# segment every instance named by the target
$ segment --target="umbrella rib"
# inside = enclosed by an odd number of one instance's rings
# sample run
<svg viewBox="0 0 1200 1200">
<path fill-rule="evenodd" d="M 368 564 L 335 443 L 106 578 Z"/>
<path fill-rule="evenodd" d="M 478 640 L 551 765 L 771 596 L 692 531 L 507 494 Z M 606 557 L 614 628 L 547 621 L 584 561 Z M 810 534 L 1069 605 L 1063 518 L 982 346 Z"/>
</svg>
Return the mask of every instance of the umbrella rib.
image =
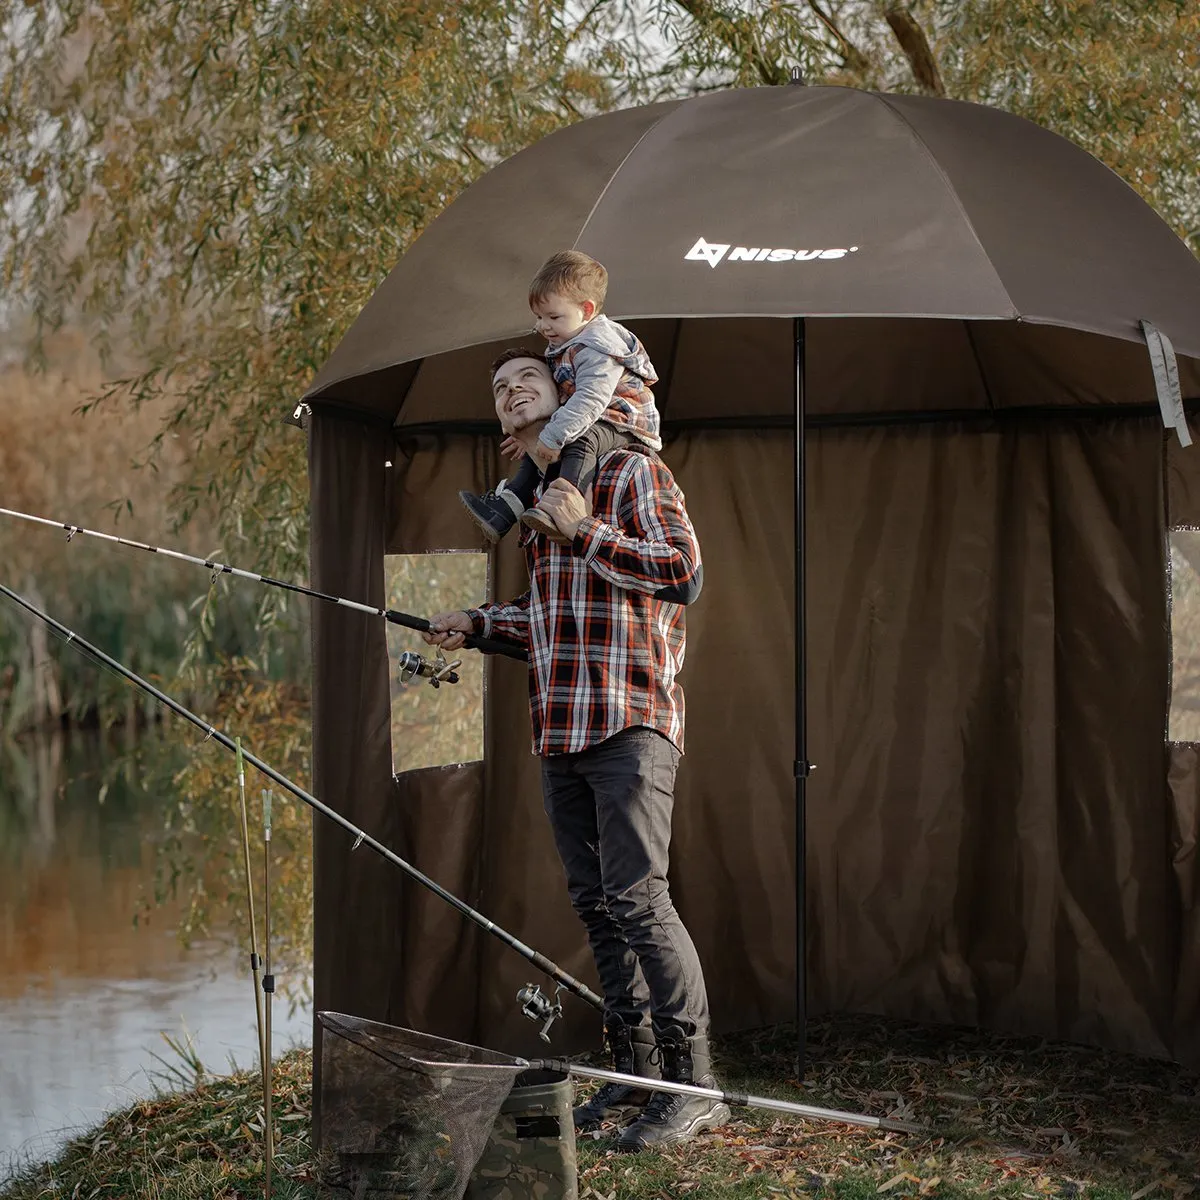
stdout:
<svg viewBox="0 0 1200 1200">
<path fill-rule="evenodd" d="M 616 178 L 628 160 L 636 151 L 645 139 L 673 114 L 683 101 L 670 102 L 670 110 L 652 123 L 637 139 L 625 154 L 609 176 L 583 222 L 571 248 L 576 249 L 596 211 Z"/>
<path fill-rule="evenodd" d="M 993 394 L 984 368 L 971 321 L 963 319 L 962 324 L 984 392 L 989 411 L 995 411 L 996 406 Z"/>
<path fill-rule="evenodd" d="M 671 388 L 681 337 L 683 322 L 683 318 L 676 318 L 675 323 L 674 334 L 668 359 L 665 387 L 657 393 L 660 397 L 658 403 L 661 419 L 665 422 L 667 406 L 670 400 Z"/>
<path fill-rule="evenodd" d="M 929 148 L 913 124 L 902 111 L 889 101 L 887 97 L 877 92 L 868 92 L 872 97 L 889 110 L 909 131 L 910 135 L 944 185 L 961 215 L 971 236 L 991 270 L 1010 307 L 1013 317 L 1019 320 L 1021 316 L 1003 279 L 998 272 L 978 234 L 973 221 L 962 202 L 954 185 L 937 158 Z"/>
</svg>

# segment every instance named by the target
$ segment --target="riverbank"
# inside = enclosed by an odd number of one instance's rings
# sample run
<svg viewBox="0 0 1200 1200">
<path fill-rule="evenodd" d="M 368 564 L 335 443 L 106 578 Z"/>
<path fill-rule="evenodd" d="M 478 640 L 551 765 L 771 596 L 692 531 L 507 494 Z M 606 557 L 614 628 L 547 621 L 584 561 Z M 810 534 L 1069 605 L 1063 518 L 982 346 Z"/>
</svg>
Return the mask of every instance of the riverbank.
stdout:
<svg viewBox="0 0 1200 1200">
<path fill-rule="evenodd" d="M 1049 1197 L 1130 1200 L 1200 1196 L 1200 1077 L 1174 1064 L 1037 1039 L 1000 1037 L 966 1029 L 919 1026 L 869 1017 L 836 1017 L 812 1022 L 809 1045 L 812 1062 L 803 1085 L 788 1082 L 794 1037 L 786 1027 L 722 1038 L 717 1057 L 726 1087 L 853 1111 L 893 1115 L 927 1124 L 929 1136 L 885 1135 L 838 1125 L 780 1121 L 768 1112 L 740 1110 L 742 1118 L 682 1148 L 630 1158 L 612 1154 L 602 1143 L 580 1142 L 580 1200 L 688 1200 L 902 1197 Z M 259 1078 L 246 1072 L 217 1078 L 201 1073 L 194 1089 L 135 1104 L 73 1142 L 50 1164 L 32 1165 L 0 1189 L 0 1200 L 153 1196 L 161 1200 L 228 1199 L 263 1195 L 262 1102 Z M 317 1196 L 310 1140 L 311 1053 L 297 1049 L 277 1063 L 274 1107 L 279 1138 L 273 1195 L 283 1198 Z"/>
</svg>

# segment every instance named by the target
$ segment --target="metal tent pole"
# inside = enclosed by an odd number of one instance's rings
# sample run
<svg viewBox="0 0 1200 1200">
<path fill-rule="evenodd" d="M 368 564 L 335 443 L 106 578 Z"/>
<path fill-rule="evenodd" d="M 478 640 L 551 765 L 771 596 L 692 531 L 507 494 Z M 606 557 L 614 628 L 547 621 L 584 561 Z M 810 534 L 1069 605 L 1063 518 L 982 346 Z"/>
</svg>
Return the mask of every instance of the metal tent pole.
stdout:
<svg viewBox="0 0 1200 1200">
<path fill-rule="evenodd" d="M 806 700 L 806 630 L 805 383 L 806 328 L 804 317 L 794 319 L 794 388 L 795 578 L 794 602 L 795 610 L 795 754 L 794 767 L 795 789 L 795 845 L 796 971 L 797 1079 L 803 1079 L 806 1068 L 806 1024 L 807 1010 L 806 983 L 806 781 L 813 768 L 807 757 Z"/>
</svg>

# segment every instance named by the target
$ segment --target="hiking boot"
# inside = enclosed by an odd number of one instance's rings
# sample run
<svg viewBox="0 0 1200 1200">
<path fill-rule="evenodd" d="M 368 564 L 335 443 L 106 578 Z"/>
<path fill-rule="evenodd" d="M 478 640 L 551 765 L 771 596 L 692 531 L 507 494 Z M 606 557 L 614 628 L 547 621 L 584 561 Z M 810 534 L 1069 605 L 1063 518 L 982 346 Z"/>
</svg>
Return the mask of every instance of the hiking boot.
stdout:
<svg viewBox="0 0 1200 1200">
<path fill-rule="evenodd" d="M 520 501 L 510 492 L 502 486 L 480 496 L 465 490 L 458 491 L 459 499 L 490 542 L 497 542 L 516 524 L 523 508 Z"/>
<path fill-rule="evenodd" d="M 571 545 L 572 539 L 563 534 L 549 515 L 543 512 L 539 507 L 535 506 L 524 510 L 519 519 L 522 524 L 542 534 L 552 541 L 562 545 Z"/>
<path fill-rule="evenodd" d="M 650 1089 L 613 1082 L 604 1082 L 586 1103 L 573 1108 L 575 1130 L 581 1134 L 594 1134 L 605 1122 L 623 1126 L 635 1119 L 650 1099 Z M 649 1028 L 632 1027 L 614 1018 L 613 1023 L 606 1026 L 606 1040 L 612 1056 L 613 1069 L 624 1074 L 638 1075 L 650 1079 L 659 1078 L 658 1068 L 651 1060 L 655 1050 L 654 1036 Z"/>
<path fill-rule="evenodd" d="M 675 1144 L 689 1140 L 702 1131 L 725 1124 L 731 1117 L 730 1106 L 721 1100 L 655 1091 L 639 1118 L 621 1132 L 617 1144 L 618 1151 L 633 1152 Z M 661 1037 L 657 1043 L 662 1056 L 662 1077 L 673 1082 L 692 1083 L 702 1087 L 715 1088 L 716 1083 L 712 1075 L 707 1037 Z"/>
</svg>

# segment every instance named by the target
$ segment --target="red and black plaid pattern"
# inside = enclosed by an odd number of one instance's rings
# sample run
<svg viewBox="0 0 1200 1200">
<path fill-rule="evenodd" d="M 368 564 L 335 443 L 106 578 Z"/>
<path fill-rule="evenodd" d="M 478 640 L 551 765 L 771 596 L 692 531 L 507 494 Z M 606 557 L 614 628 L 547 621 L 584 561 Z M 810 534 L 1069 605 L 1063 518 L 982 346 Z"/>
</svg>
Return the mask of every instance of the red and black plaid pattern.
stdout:
<svg viewBox="0 0 1200 1200">
<path fill-rule="evenodd" d="M 580 751 L 630 727 L 645 726 L 660 732 L 683 751 L 684 699 L 678 676 L 685 658 L 684 606 L 653 598 L 664 587 L 686 588 L 696 577 L 701 562 L 698 542 L 672 474 L 656 456 L 619 449 L 605 457 L 594 480 L 593 514 L 582 521 L 572 546 L 562 546 L 531 532 L 525 542 L 530 589 L 511 603 L 490 603 L 470 611 L 477 634 L 514 640 L 530 652 L 530 705 L 534 753 L 541 756 Z"/>
</svg>

